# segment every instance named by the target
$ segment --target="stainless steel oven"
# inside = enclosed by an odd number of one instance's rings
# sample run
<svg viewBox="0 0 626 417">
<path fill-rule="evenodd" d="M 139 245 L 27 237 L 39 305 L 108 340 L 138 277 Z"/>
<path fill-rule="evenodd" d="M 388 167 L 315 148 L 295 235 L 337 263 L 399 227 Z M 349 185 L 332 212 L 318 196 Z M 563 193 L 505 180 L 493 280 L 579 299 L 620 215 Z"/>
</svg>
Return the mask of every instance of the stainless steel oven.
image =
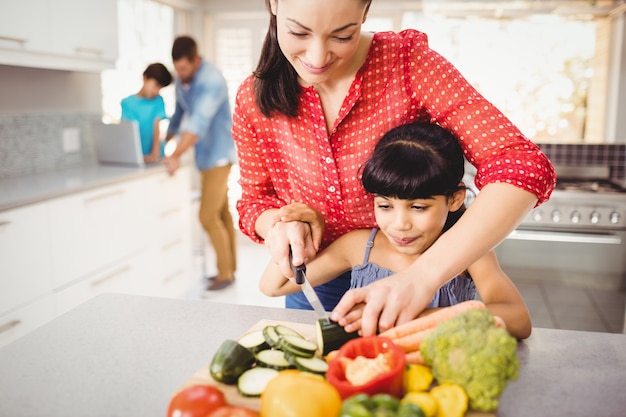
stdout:
<svg viewBox="0 0 626 417">
<path fill-rule="evenodd" d="M 532 210 L 515 230 L 495 249 L 502 267 L 512 277 L 525 277 L 602 289 L 621 290 L 626 287 L 626 190 L 608 180 L 608 168 L 600 167 L 557 167 L 557 186 L 549 201 Z"/>
</svg>

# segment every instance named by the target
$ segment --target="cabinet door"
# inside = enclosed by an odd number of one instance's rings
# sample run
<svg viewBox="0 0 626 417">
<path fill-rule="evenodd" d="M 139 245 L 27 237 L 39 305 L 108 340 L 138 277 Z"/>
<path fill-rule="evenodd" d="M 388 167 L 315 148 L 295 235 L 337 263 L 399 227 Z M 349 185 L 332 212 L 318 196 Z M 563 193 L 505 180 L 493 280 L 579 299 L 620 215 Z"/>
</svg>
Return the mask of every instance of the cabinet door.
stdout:
<svg viewBox="0 0 626 417">
<path fill-rule="evenodd" d="M 141 249 L 143 239 L 141 192 L 136 183 L 128 182 L 112 186 L 102 187 L 95 190 L 57 199 L 50 202 L 52 253 L 53 273 L 54 283 L 57 288 L 115 262 Z"/>
<path fill-rule="evenodd" d="M 35 298 L 52 290 L 52 283 L 50 271 L 51 262 L 48 237 L 49 227 L 47 208 L 46 203 L 42 203 L 0 213 L 0 314 L 8 311 Z"/>
<path fill-rule="evenodd" d="M 12 51 L 24 51 L 45 52 L 51 47 L 49 33 L 50 28 L 49 9 L 51 5 L 48 1 L 42 0 L 21 0 L 19 1 L 5 1 L 0 7 L 0 48 Z"/>
<path fill-rule="evenodd" d="M 115 62 L 117 55 L 117 1 L 69 0 L 54 0 L 50 13 L 52 44 L 52 52 L 76 57 L 80 59 Z"/>
<path fill-rule="evenodd" d="M 0 315 L 0 347 L 9 343 L 37 328 L 51 320 L 56 316 L 54 299 L 52 294 L 48 294 L 16 310 L 4 315 Z"/>
</svg>

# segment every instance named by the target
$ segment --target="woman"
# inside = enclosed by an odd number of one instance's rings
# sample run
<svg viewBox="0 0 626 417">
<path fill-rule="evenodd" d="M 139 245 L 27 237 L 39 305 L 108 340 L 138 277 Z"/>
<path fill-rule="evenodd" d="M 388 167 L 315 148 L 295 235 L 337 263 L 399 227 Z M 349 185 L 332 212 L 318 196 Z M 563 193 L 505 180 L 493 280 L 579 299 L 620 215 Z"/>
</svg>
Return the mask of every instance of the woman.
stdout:
<svg viewBox="0 0 626 417">
<path fill-rule="evenodd" d="M 426 35 L 415 30 L 371 34 L 360 31 L 372 0 L 267 0 L 270 16 L 270 25 L 256 72 L 241 85 L 238 91 L 233 123 L 233 133 L 238 150 L 243 198 L 238 203 L 240 227 L 250 238 L 268 245 L 273 258 L 286 276 L 290 276 L 289 251 L 291 246 L 295 266 L 312 259 L 317 251 L 351 230 L 375 227 L 372 201 L 360 184 L 358 169 L 368 158 L 378 140 L 393 127 L 415 121 L 437 123 L 457 136 L 467 159 L 477 167 L 476 185 L 482 190 L 462 218 L 409 267 L 388 278 L 343 294 L 349 283 L 349 275 L 316 288 L 328 310 L 333 309 L 334 301 L 341 298 L 330 317 L 345 325 L 343 319 L 356 304 L 365 303 L 361 323 L 363 334 L 372 334 L 413 318 L 425 308 L 440 287 L 494 247 L 514 228 L 534 205 L 547 199 L 554 186 L 554 170 L 547 158 L 500 112 L 477 92 L 450 63 L 428 47 Z M 299 307 L 302 303 L 288 299 L 287 307 Z"/>
</svg>

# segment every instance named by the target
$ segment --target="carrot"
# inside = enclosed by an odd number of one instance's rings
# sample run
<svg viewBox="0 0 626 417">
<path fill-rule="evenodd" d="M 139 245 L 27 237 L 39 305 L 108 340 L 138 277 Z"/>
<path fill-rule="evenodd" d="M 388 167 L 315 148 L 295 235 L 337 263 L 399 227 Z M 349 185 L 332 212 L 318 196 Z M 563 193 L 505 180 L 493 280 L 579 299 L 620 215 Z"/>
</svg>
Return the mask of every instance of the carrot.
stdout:
<svg viewBox="0 0 626 417">
<path fill-rule="evenodd" d="M 468 300 L 452 306 L 440 309 L 426 316 L 416 318 L 408 322 L 402 324 L 380 333 L 380 336 L 387 337 L 393 340 L 414 333 L 435 327 L 439 324 L 457 315 L 462 312 L 473 309 L 486 309 L 485 305 L 482 301 L 476 300 Z"/>
<path fill-rule="evenodd" d="M 393 343 L 401 349 L 406 353 L 410 352 L 419 351 L 420 346 L 425 336 L 435 330 L 435 327 L 432 327 L 425 330 L 409 334 L 405 336 L 396 339 L 392 339 Z"/>
<path fill-rule="evenodd" d="M 411 352 L 405 354 L 406 362 L 406 363 L 411 364 L 416 364 L 425 365 L 425 362 L 419 350 Z"/>
</svg>

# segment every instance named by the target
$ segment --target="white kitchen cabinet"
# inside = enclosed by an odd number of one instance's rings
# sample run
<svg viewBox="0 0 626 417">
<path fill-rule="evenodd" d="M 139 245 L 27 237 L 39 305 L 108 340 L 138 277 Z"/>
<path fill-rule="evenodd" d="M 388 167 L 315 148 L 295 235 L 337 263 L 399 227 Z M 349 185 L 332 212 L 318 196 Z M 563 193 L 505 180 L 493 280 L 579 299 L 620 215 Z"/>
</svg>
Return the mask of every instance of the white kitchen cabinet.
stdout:
<svg viewBox="0 0 626 417">
<path fill-rule="evenodd" d="M 0 212 L 0 315 L 20 306 L 40 296 L 52 292 L 52 280 L 49 272 L 51 264 L 50 243 L 48 236 L 48 215 L 46 203 L 40 203 L 12 210 Z"/>
<path fill-rule="evenodd" d="M 56 311 L 55 302 L 52 294 L 47 294 L 32 301 L 19 309 L 0 315 L 0 347 L 11 342 L 46 323 L 56 317 Z"/>
<path fill-rule="evenodd" d="M 141 234 L 145 229 L 142 206 L 143 192 L 140 182 L 128 181 L 52 200 L 49 204 L 51 238 L 54 243 L 51 248 L 52 262 L 52 275 L 55 288 L 60 288 L 132 254 L 140 250 L 144 243 Z"/>
<path fill-rule="evenodd" d="M 117 56 L 117 1 L 75 0 L 20 0 L 0 5 L 0 64 L 65 70 L 78 71 L 100 71 L 114 67 Z"/>
</svg>

